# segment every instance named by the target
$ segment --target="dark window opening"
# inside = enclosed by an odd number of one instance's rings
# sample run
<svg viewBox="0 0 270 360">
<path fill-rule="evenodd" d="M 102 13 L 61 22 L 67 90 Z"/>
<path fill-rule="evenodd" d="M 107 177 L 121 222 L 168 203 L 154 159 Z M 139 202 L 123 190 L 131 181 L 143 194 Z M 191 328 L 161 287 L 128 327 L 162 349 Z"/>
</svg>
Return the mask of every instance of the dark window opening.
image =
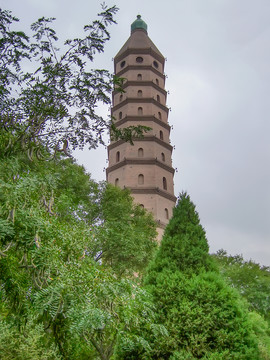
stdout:
<svg viewBox="0 0 270 360">
<path fill-rule="evenodd" d="M 141 57 L 137 57 L 136 60 L 137 63 L 142 63 L 143 62 L 143 58 Z"/>
<path fill-rule="evenodd" d="M 163 140 L 163 131 L 160 131 L 160 139 Z"/>
<path fill-rule="evenodd" d="M 143 185 L 144 183 L 144 175 L 143 174 L 139 174 L 138 179 L 138 183 L 139 185 Z"/>
<path fill-rule="evenodd" d="M 159 66 L 157 61 L 154 61 L 153 63 L 154 67 L 158 68 L 158 66 Z"/>
<path fill-rule="evenodd" d="M 120 153 L 121 152 L 117 151 L 116 156 L 116 162 L 119 162 L 120 160 Z"/>
<path fill-rule="evenodd" d="M 127 63 L 124 61 L 122 61 L 120 65 L 122 69 L 125 65 Z"/>
<path fill-rule="evenodd" d="M 163 177 L 163 189 L 166 190 L 167 190 L 167 181 L 165 177 Z"/>
<path fill-rule="evenodd" d="M 161 158 L 164 163 L 165 161 L 165 155 L 162 151 L 161 156 Z"/>
</svg>

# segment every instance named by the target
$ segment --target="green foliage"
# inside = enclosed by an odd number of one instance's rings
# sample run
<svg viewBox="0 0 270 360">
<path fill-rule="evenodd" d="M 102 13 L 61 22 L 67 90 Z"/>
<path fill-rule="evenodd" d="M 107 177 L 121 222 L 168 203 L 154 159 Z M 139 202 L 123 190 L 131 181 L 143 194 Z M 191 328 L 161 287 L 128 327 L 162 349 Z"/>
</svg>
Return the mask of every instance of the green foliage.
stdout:
<svg viewBox="0 0 270 360">
<path fill-rule="evenodd" d="M 268 322 L 264 320 L 262 316 L 259 314 L 255 312 L 250 312 L 249 314 L 249 318 L 252 325 L 253 330 L 257 337 L 260 354 L 260 359 L 263 360 L 270 360 L 270 327 Z"/>
<path fill-rule="evenodd" d="M 63 358 L 74 359 L 92 357 L 111 356 L 120 340 L 118 334 L 126 334 L 133 328 L 144 310 L 151 320 L 152 306 L 137 285 L 132 272 L 144 269 L 154 250 L 155 224 L 151 216 L 142 209 L 133 204 L 130 194 L 115 187 L 96 184 L 91 180 L 82 167 L 77 165 L 70 159 L 47 161 L 30 160 L 25 153 L 16 155 L 2 156 L 0 167 L 0 235 L 0 285 L 1 289 L 0 310 L 4 325 L 11 330 L 6 335 L 10 339 L 22 329 L 26 329 L 22 336 L 18 337 L 18 341 L 24 341 L 24 336 L 29 336 L 29 354 L 39 348 L 37 344 L 41 342 L 45 348 L 55 346 Z M 32 332 L 36 327 L 40 338 L 30 340 Z M 6 340 L 1 344 L 9 349 L 11 340 Z M 134 245 L 135 237 L 138 243 L 138 249 Z M 18 351 L 17 358 L 24 357 Z M 129 274 L 129 279 L 124 278 L 124 274 Z"/>
<path fill-rule="evenodd" d="M 208 246 L 204 231 L 200 224 L 199 218 L 194 205 L 187 194 L 182 193 L 169 224 L 166 229 L 161 245 L 153 262 L 151 263 L 144 281 L 146 287 L 152 294 L 157 307 L 159 321 L 167 328 L 169 336 L 150 343 L 152 350 L 151 356 L 145 358 L 150 359 L 253 359 L 259 359 L 257 343 L 247 311 L 237 292 L 229 287 L 219 274 L 215 265 L 208 252 Z"/>
<path fill-rule="evenodd" d="M 111 121 L 110 132 L 112 142 L 113 141 L 122 140 L 126 141 L 128 139 L 131 145 L 135 145 L 134 144 L 132 139 L 136 137 L 140 139 L 143 138 L 144 133 L 151 130 L 151 128 L 146 126 L 139 125 L 135 126 L 130 126 L 125 128 L 121 128 L 117 127 L 113 121 Z"/>
<path fill-rule="evenodd" d="M 78 334 L 90 347 L 93 346 L 102 359 L 109 359 L 115 352 L 119 353 L 116 357 L 117 359 L 123 348 L 132 347 L 139 343 L 143 349 L 147 349 L 149 346 L 148 342 L 142 337 L 134 333 L 139 325 L 143 324 L 150 329 L 155 317 L 152 304 L 147 293 L 141 289 L 129 280 L 120 280 L 115 279 L 111 279 L 109 287 L 107 282 L 102 283 L 97 283 L 98 289 L 91 293 L 91 298 L 80 306 L 73 307 L 68 316 L 74 319 L 71 330 Z M 110 275 L 107 270 L 104 276 L 108 277 Z"/>
<path fill-rule="evenodd" d="M 177 350 L 183 350 L 188 352 L 195 358 L 203 358 L 207 359 L 213 353 L 220 354 L 221 358 L 235 359 L 233 358 L 253 359 L 257 358 L 255 338 L 252 335 L 252 329 L 250 324 L 244 307 L 236 293 L 226 285 L 217 273 L 211 272 L 198 274 L 188 278 L 183 273 L 179 272 L 172 273 L 164 271 L 157 275 L 156 286 L 151 288 L 152 293 L 157 302 L 161 322 L 169 331 L 169 338 L 159 341 L 153 348 L 158 350 L 156 356 L 165 356 Z M 229 349 L 230 357 L 223 356 Z"/>
<path fill-rule="evenodd" d="M 200 223 L 199 217 L 194 205 L 190 200 L 189 196 L 184 193 L 181 194 L 177 205 L 173 211 L 173 216 L 167 226 L 158 252 L 152 267 L 158 272 L 165 270 L 175 271 L 178 270 L 183 272 L 188 276 L 203 270 L 214 270 L 215 268 L 208 253 L 208 244 L 205 236 L 205 232 Z"/>
<path fill-rule="evenodd" d="M 113 125 L 111 120 L 106 120 L 97 114 L 96 110 L 99 103 L 110 104 L 110 92 L 121 85 L 121 80 L 114 78 L 106 69 L 92 69 L 88 66 L 94 59 L 95 53 L 103 53 L 105 44 L 110 38 L 108 26 L 115 23 L 114 16 L 118 10 L 116 6 L 109 8 L 103 4 L 99 19 L 84 27 L 85 36 L 82 38 L 68 39 L 62 44 L 58 45 L 58 36 L 51 26 L 55 18 L 39 18 L 31 27 L 34 36 L 28 36 L 23 31 L 13 31 L 14 23 L 19 21 L 9 11 L 0 9 L 0 130 L 7 133 L 1 138 L 0 152 L 8 153 L 20 150 L 26 151 L 30 159 L 35 156 L 42 160 L 47 155 L 54 156 L 59 152 L 69 155 L 68 149 L 82 148 L 86 145 L 90 148 L 94 148 L 103 143 L 103 133 L 110 128 L 115 139 L 122 139 L 132 142 L 132 136 L 140 136 L 148 129 L 142 126 L 126 128 L 122 130 L 118 129 Z M 26 66 L 33 71 L 29 72 L 24 71 Z M 43 151 L 46 144 L 47 152 Z"/>
<path fill-rule="evenodd" d="M 131 275 L 135 272 L 140 272 L 144 269 L 146 264 L 152 256 L 157 245 L 156 240 L 156 224 L 151 214 L 145 211 L 141 206 L 134 204 L 128 189 L 122 190 L 108 184 L 100 199 L 101 208 L 101 218 L 102 222 L 98 224 L 95 230 L 97 240 L 96 245 L 96 253 L 98 253 L 97 259 L 102 259 L 103 262 L 111 267 L 116 273 L 121 274 L 125 273 Z"/>
<path fill-rule="evenodd" d="M 255 311 L 262 315 L 268 322 L 270 325 L 270 271 L 269 267 L 261 266 L 253 261 L 251 260 L 245 261 L 241 255 L 229 256 L 223 249 L 213 256 L 216 260 L 222 274 L 227 280 L 232 287 L 236 288 L 247 301 L 251 311 Z"/>
<path fill-rule="evenodd" d="M 110 8 L 104 7 L 99 19 L 84 27 L 86 37 L 79 39 L 67 40 L 60 49 L 56 48 L 58 38 L 51 26 L 54 18 L 41 18 L 32 25 L 33 37 L 28 36 L 22 32 L 13 30 L 13 23 L 19 21 L 8 11 L 0 10 L 0 238 L 0 330 L 6 334 L 0 340 L 1 359 L 82 359 L 95 358 L 108 359 L 121 350 L 123 343 L 140 343 L 144 349 L 149 345 L 141 336 L 131 334 L 141 322 L 155 327 L 153 306 L 146 293 L 138 287 L 134 272 L 143 271 L 156 248 L 155 237 L 155 223 L 152 216 L 133 203 L 130 193 L 108 185 L 93 182 L 82 167 L 76 165 L 72 159 L 62 159 L 70 155 L 68 148 L 94 147 L 103 142 L 103 132 L 109 129 L 113 138 L 132 142 L 133 137 L 142 136 L 148 128 L 140 126 L 119 130 L 111 120 L 106 121 L 96 113 L 98 102 L 110 103 L 109 95 L 113 88 L 120 91 L 124 80 L 114 78 L 105 70 L 90 70 L 89 65 L 97 52 L 103 52 L 105 43 L 110 37 L 107 27 L 116 21 L 112 18 L 118 9 L 114 6 Z M 28 61 L 38 66 L 30 73 L 23 70 Z"/>
<path fill-rule="evenodd" d="M 44 331 L 43 330 L 43 326 L 35 324 L 29 319 L 26 325 L 20 330 L 3 320 L 0 320 L 0 331 L 1 335 L 0 340 L 0 356 L 1 360 L 35 360 L 39 359 L 44 360 L 58 360 L 62 359 L 55 345 L 49 342 Z"/>
</svg>

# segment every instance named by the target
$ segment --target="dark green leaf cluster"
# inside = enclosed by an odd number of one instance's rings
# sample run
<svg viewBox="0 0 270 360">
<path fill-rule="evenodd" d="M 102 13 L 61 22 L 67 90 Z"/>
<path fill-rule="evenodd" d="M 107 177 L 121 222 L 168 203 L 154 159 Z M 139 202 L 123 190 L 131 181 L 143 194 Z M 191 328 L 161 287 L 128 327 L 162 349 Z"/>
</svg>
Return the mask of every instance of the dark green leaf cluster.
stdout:
<svg viewBox="0 0 270 360">
<path fill-rule="evenodd" d="M 133 139 L 135 138 L 139 138 L 139 139 L 143 138 L 145 132 L 149 131 L 152 129 L 149 127 L 140 125 L 136 126 L 131 126 L 124 128 L 119 128 L 115 125 L 113 121 L 112 120 L 110 129 L 111 133 L 111 140 L 114 141 L 121 140 L 125 141 L 129 141 L 132 146 L 133 144 Z"/>
<path fill-rule="evenodd" d="M 215 264 L 208 253 L 208 246 L 204 231 L 201 225 L 194 205 L 186 193 L 182 193 L 169 224 L 166 229 L 159 249 L 155 258 L 151 264 L 144 279 L 145 286 L 152 295 L 157 307 L 157 312 L 160 323 L 165 326 L 168 331 L 168 336 L 161 338 L 157 341 L 147 337 L 152 349 L 148 354 L 133 351 L 132 356 L 137 355 L 137 359 L 251 359 L 259 359 L 258 343 L 246 307 L 235 290 L 229 287 L 220 275 Z"/>
<path fill-rule="evenodd" d="M 162 270 L 179 271 L 184 272 L 187 276 L 199 273 L 201 271 L 215 270 L 215 267 L 208 253 L 208 245 L 203 227 L 201 226 L 198 214 L 195 210 L 194 204 L 190 201 L 190 197 L 186 194 L 182 193 L 178 202 L 178 204 L 173 211 L 173 216 L 166 228 L 160 247 L 155 260 L 152 266 L 157 270 L 154 271 L 161 272 Z"/>
<path fill-rule="evenodd" d="M 9 351 L 16 358 L 49 358 L 81 359 L 92 357 L 109 359 L 122 341 L 135 341 L 131 332 L 145 315 L 144 323 L 152 323 L 154 318 L 153 306 L 148 296 L 138 285 L 133 273 L 144 270 L 156 247 L 155 238 L 155 223 L 152 217 L 134 203 L 128 191 L 122 191 L 118 188 L 98 184 L 92 181 L 81 166 L 76 165 L 71 159 L 62 159 L 59 155 L 57 161 L 45 161 L 31 160 L 23 153 L 16 155 L 2 156 L 0 166 L 0 327 L 7 333 L 0 341 L 1 354 Z M 36 337 L 31 336 L 36 330 Z M 7 356 L 2 359 L 11 359 Z"/>
</svg>

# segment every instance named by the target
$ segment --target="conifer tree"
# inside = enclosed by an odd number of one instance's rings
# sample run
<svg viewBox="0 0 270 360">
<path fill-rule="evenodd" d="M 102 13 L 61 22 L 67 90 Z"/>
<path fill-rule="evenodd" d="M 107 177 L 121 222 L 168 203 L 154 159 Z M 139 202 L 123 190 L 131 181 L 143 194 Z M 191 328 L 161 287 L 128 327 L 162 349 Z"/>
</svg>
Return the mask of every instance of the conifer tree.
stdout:
<svg viewBox="0 0 270 360">
<path fill-rule="evenodd" d="M 228 286 L 221 277 L 208 252 L 208 245 L 204 230 L 200 223 L 199 217 L 194 205 L 186 193 L 181 193 L 171 220 L 167 227 L 159 249 L 153 262 L 150 266 L 146 277 L 144 281 L 147 289 L 152 293 L 153 299 L 157 306 L 160 323 L 167 328 L 169 336 L 152 343 L 152 351 L 148 358 L 155 359 L 251 359 L 259 359 L 257 344 L 251 329 L 248 313 L 237 292 Z"/>
</svg>

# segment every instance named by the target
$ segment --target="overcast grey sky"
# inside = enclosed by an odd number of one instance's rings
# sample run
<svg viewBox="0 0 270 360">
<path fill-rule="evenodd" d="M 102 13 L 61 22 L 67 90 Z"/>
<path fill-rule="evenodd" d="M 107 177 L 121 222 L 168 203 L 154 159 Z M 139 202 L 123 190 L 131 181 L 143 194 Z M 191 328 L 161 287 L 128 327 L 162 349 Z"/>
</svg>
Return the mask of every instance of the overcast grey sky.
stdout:
<svg viewBox="0 0 270 360">
<path fill-rule="evenodd" d="M 95 66 L 113 71 L 112 59 L 130 35 L 130 26 L 139 12 L 148 25 L 148 35 L 167 59 L 165 72 L 168 76 L 166 87 L 169 92 L 167 104 L 172 110 L 169 114 L 169 121 L 173 128 L 171 137 L 175 150 L 173 154 L 173 165 L 179 170 L 175 175 L 175 195 L 184 190 L 189 193 L 198 210 L 202 224 L 206 230 L 211 252 L 223 248 L 232 254 L 243 254 L 245 259 L 253 259 L 265 265 L 270 265 L 270 204 L 270 120 L 270 0 L 138 0 L 134 1 L 122 0 L 107 0 L 108 5 L 117 5 L 120 9 L 116 17 L 118 24 L 110 28 L 112 38 L 106 47 L 104 55 L 98 56 Z M 95 18 L 100 9 L 100 0 L 0 0 L 1 7 L 12 10 L 14 14 L 21 19 L 21 25 L 25 28 L 41 16 L 56 17 L 55 27 L 61 39 L 78 36 L 82 31 L 83 26 Z M 101 149 L 77 154 L 79 162 L 83 164 L 96 180 L 105 180 L 106 149 Z M 107 108 L 101 108 L 101 113 L 108 114 Z"/>
</svg>

